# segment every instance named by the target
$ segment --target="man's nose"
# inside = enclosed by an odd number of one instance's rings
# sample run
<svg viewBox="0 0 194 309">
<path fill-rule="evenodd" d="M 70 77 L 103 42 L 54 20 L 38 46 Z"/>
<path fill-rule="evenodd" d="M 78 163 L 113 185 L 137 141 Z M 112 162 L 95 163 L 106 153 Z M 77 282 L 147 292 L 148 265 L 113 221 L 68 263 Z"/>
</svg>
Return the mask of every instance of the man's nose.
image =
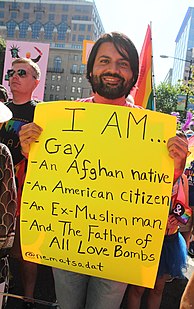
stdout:
<svg viewBox="0 0 194 309">
<path fill-rule="evenodd" d="M 14 72 L 12 77 L 15 78 L 19 78 L 18 72 L 16 71 Z"/>
<path fill-rule="evenodd" d="M 111 62 L 109 65 L 109 69 L 110 71 L 115 73 L 119 72 L 119 65 L 115 62 Z"/>
</svg>

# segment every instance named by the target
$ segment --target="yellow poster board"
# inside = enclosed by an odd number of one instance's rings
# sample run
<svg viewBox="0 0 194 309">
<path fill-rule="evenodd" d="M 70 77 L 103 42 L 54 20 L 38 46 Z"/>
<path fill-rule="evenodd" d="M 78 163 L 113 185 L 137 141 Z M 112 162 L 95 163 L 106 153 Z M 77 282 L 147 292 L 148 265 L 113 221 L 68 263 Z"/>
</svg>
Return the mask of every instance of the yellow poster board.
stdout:
<svg viewBox="0 0 194 309">
<path fill-rule="evenodd" d="M 43 131 L 38 141 L 32 145 L 30 153 L 27 174 L 22 197 L 21 230 L 22 252 L 25 260 L 90 275 L 148 287 L 154 286 L 170 203 L 173 175 L 173 160 L 169 157 L 167 149 L 167 140 L 176 134 L 176 117 L 151 111 L 119 106 L 75 102 L 59 101 L 38 104 L 36 108 L 34 122 L 42 127 Z"/>
</svg>

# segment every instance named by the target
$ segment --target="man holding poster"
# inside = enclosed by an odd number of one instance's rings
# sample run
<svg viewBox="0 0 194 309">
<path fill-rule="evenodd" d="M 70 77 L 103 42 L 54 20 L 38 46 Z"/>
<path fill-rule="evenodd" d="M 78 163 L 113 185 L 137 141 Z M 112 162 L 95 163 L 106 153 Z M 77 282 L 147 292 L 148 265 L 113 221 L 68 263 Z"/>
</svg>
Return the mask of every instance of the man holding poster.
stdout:
<svg viewBox="0 0 194 309">
<path fill-rule="evenodd" d="M 139 65 L 138 54 L 134 45 L 129 38 L 122 34 L 118 33 L 111 33 L 105 34 L 97 40 L 93 47 L 88 60 L 87 69 L 87 77 L 92 86 L 94 96 L 83 100 L 81 102 L 101 103 L 111 105 L 118 105 L 127 107 L 139 107 L 127 102 L 126 98 L 134 86 L 138 77 Z M 128 283 L 120 282 L 97 277 L 54 268 L 55 285 L 56 289 L 57 299 L 61 308 L 68 309 L 81 309 L 85 308 L 90 309 L 118 309 L 120 305 Z M 188 149 L 188 145 L 176 136 L 169 139 L 167 145 L 170 157 L 174 160 L 175 171 L 174 178 L 174 183 L 179 178 L 183 171 L 185 164 Z M 20 133 L 20 141 L 23 152 L 28 154 L 31 142 L 41 134 L 41 128 L 34 123 L 22 127 Z M 106 248 L 104 253 L 106 256 Z M 125 155 L 123 152 L 121 155 Z"/>
</svg>

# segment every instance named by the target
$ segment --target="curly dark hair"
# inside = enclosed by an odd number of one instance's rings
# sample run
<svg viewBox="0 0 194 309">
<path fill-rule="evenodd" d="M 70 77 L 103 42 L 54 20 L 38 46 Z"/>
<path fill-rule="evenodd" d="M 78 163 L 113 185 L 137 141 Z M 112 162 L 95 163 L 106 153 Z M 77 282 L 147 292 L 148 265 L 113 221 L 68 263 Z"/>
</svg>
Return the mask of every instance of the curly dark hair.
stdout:
<svg viewBox="0 0 194 309">
<path fill-rule="evenodd" d="M 0 84 L 0 101 L 2 102 L 6 102 L 8 99 L 8 95 L 7 90 L 4 86 Z"/>
</svg>

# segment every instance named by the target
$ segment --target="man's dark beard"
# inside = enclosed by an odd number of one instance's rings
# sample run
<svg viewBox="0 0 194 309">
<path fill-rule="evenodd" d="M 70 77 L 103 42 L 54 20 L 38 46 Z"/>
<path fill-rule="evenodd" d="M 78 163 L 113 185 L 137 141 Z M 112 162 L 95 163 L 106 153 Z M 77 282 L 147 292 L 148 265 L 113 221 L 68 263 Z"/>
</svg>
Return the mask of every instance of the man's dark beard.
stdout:
<svg viewBox="0 0 194 309">
<path fill-rule="evenodd" d="M 108 99 L 116 99 L 127 95 L 129 92 L 131 88 L 131 83 L 126 85 L 125 82 L 124 78 L 123 78 L 119 75 L 115 73 L 115 74 L 110 73 L 106 73 L 104 74 L 99 75 L 101 76 L 93 75 L 92 75 L 91 79 L 91 83 L 93 91 L 104 97 Z M 106 84 L 104 83 L 102 77 L 105 76 L 119 78 L 120 80 L 120 82 L 117 87 L 114 87 L 110 85 L 107 83 Z"/>
</svg>

